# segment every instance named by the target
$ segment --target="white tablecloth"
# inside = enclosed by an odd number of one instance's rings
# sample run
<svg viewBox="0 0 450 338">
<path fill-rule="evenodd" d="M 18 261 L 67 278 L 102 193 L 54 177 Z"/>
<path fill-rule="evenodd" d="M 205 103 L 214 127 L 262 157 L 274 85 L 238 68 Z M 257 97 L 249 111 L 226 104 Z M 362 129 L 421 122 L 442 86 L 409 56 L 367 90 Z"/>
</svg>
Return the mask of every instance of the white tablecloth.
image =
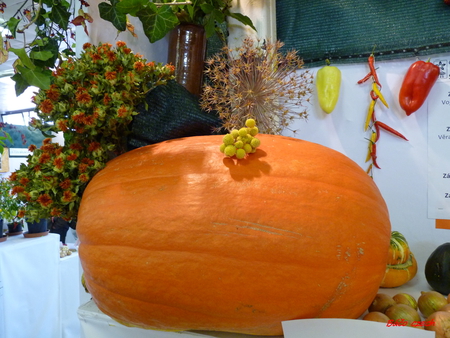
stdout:
<svg viewBox="0 0 450 338">
<path fill-rule="evenodd" d="M 80 338 L 80 326 L 77 314 L 77 310 L 80 304 L 80 268 L 78 255 L 76 254 L 60 259 L 59 254 L 60 249 L 59 235 L 51 234 L 43 237 L 35 238 L 25 238 L 21 235 L 8 238 L 6 242 L 0 243 L 0 338 Z"/>
<path fill-rule="evenodd" d="M 126 337 L 135 338 L 267 338 L 267 336 L 247 335 L 223 332 L 197 331 L 170 332 L 166 331 L 148 330 L 132 327 L 125 326 L 115 321 L 100 311 L 94 302 L 92 300 L 79 307 L 78 314 L 81 324 L 82 332 L 81 338 L 122 338 Z M 277 338 L 277 336 L 272 336 L 272 338 Z"/>
</svg>

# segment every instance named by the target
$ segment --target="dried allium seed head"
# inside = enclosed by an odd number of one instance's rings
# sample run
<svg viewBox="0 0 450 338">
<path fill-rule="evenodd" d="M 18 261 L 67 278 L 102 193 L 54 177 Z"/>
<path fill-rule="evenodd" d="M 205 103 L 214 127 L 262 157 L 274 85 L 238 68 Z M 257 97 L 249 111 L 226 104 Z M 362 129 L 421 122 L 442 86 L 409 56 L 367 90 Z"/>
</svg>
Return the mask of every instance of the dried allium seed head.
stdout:
<svg viewBox="0 0 450 338">
<path fill-rule="evenodd" d="M 208 112 L 216 111 L 223 121 L 222 128 L 228 131 L 239 128 L 243 125 L 248 118 L 256 119 L 261 133 L 272 134 L 279 134 L 296 119 L 306 119 L 308 115 L 307 110 L 304 105 L 309 102 L 312 91 L 313 77 L 312 73 L 307 70 L 300 70 L 304 63 L 297 55 L 295 51 L 290 51 L 283 55 L 279 51 L 283 44 L 280 40 L 274 43 L 267 41 L 262 44 L 259 40 L 255 43 L 251 38 L 246 38 L 241 46 L 235 50 L 225 46 L 221 52 L 207 60 L 205 73 L 209 80 L 210 84 L 205 86 L 200 103 L 202 108 Z"/>
</svg>

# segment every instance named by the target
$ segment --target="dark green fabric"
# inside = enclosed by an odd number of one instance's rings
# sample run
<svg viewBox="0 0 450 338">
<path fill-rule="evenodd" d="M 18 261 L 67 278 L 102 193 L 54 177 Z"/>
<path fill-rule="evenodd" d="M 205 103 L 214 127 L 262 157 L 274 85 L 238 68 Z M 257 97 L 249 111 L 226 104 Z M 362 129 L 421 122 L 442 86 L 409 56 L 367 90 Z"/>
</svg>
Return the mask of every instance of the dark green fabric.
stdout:
<svg viewBox="0 0 450 338">
<path fill-rule="evenodd" d="M 131 134 L 128 138 L 128 150 L 164 141 L 183 137 L 207 135 L 214 134 L 214 129 L 220 127 L 222 122 L 216 114 L 203 112 L 200 108 L 198 98 L 187 90 L 181 85 L 174 81 L 170 81 L 165 85 L 160 85 L 148 93 L 145 100 L 147 105 L 141 104 L 136 107 L 139 114 L 134 117 L 131 126 Z"/>
<path fill-rule="evenodd" d="M 284 50 L 296 49 L 305 62 L 305 66 L 317 66 L 324 65 L 327 58 L 334 63 L 346 63 L 365 62 L 373 50 L 376 60 L 384 60 L 414 57 L 446 52 L 450 51 L 450 6 L 446 5 L 443 0 L 288 0 L 276 0 L 277 39 L 285 43 Z"/>
</svg>

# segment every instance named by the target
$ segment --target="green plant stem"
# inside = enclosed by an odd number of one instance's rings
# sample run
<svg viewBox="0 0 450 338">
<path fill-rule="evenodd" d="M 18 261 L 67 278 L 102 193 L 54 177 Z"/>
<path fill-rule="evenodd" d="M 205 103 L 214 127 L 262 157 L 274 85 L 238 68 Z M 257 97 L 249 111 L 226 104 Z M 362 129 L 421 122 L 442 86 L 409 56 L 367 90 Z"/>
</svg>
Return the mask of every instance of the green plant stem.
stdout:
<svg viewBox="0 0 450 338">
<path fill-rule="evenodd" d="M 39 17 L 40 12 L 42 7 L 42 0 L 39 0 L 38 7 L 38 8 L 32 20 L 21 29 L 16 31 L 19 33 L 24 33 L 26 29 L 27 29 L 36 22 L 36 21 Z M 22 5 L 21 8 L 23 7 Z"/>
</svg>

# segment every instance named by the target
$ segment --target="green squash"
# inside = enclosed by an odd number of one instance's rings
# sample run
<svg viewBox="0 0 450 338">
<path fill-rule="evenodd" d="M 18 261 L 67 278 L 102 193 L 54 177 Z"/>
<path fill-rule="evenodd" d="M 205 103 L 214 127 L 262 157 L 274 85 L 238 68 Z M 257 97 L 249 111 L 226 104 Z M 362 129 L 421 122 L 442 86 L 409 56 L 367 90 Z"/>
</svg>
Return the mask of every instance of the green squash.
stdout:
<svg viewBox="0 0 450 338">
<path fill-rule="evenodd" d="M 436 248 L 429 257 L 426 263 L 425 268 L 425 276 L 428 283 L 434 290 L 446 295 L 450 294 L 450 243 L 445 243 Z"/>
</svg>

